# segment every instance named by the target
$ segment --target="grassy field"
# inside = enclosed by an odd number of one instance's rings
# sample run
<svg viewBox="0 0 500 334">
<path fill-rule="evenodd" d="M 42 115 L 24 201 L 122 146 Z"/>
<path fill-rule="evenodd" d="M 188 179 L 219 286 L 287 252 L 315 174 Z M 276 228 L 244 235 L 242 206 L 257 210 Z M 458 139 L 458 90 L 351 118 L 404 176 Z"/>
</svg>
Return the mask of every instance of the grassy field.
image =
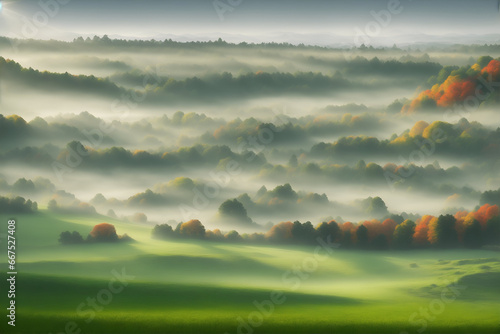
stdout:
<svg viewBox="0 0 500 334">
<path fill-rule="evenodd" d="M 16 327 L 7 326 L 5 318 L 0 326 L 2 333 L 179 333 L 418 333 L 500 333 L 500 253 L 478 250 L 383 252 L 364 252 L 335 250 L 328 256 L 314 260 L 315 247 L 285 246 L 281 247 L 223 244 L 195 241 L 169 242 L 150 239 L 151 227 L 111 220 L 107 217 L 80 217 L 50 214 L 43 211 L 35 215 L 17 215 L 17 244 Z M 115 224 L 118 234 L 126 233 L 137 241 L 127 244 L 101 244 L 62 246 L 57 241 L 60 232 L 68 230 L 87 235 L 94 225 L 103 222 Z M 2 279 L 2 305 L 7 305 L 6 286 Z M 124 283 L 117 280 L 117 273 L 128 275 Z M 6 224 L 2 223 L 0 234 L 6 232 Z M 6 269 L 6 256 L 2 256 L 1 263 Z M 9 217 L 0 215 L 1 221 L 6 222 Z M 6 247 L 4 238 L 0 247 Z"/>
</svg>

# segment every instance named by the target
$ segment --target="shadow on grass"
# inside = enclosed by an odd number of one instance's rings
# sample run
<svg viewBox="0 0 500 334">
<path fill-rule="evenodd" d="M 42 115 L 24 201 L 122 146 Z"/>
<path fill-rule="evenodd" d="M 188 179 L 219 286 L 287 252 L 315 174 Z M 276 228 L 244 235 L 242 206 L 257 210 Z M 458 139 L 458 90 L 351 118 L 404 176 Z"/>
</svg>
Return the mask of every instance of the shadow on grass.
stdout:
<svg viewBox="0 0 500 334">
<path fill-rule="evenodd" d="M 177 284 L 161 284 L 143 283 L 131 281 L 124 291 L 113 296 L 113 301 L 107 308 L 114 311 L 126 311 L 141 310 L 161 311 L 182 309 L 197 310 L 215 310 L 252 309 L 254 301 L 269 300 L 271 291 L 266 289 L 249 289 Z M 107 289 L 109 281 L 99 280 L 88 280 L 71 277 L 64 278 L 33 275 L 24 274 L 18 277 L 18 289 L 19 293 L 17 297 L 19 304 L 34 310 L 65 310 L 73 310 L 88 297 L 94 297 L 103 289 Z M 286 306 L 329 305 L 360 305 L 361 301 L 350 298 L 312 294 L 304 294 L 285 291 Z"/>
</svg>

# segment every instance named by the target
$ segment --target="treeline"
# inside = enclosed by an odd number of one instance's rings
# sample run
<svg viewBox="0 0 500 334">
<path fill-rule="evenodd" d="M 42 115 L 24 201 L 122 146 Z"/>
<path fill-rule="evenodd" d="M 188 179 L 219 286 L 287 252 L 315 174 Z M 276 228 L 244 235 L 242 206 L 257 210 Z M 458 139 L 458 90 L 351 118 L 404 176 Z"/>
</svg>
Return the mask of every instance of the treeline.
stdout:
<svg viewBox="0 0 500 334">
<path fill-rule="evenodd" d="M 0 196 L 0 212 L 9 214 L 14 213 L 33 213 L 38 210 L 38 206 L 37 202 L 34 202 L 28 199 L 28 200 L 22 197 L 16 197 L 12 198 Z"/>
<path fill-rule="evenodd" d="M 152 237 L 159 239 L 171 240 L 182 239 L 193 239 L 223 242 L 232 242 L 274 244 L 291 244 L 300 245 L 315 244 L 320 240 L 339 243 L 342 248 L 381 250 L 395 249 L 438 248 L 479 248 L 485 245 L 500 245 L 500 212 L 498 206 L 486 204 L 472 212 L 461 211 L 453 215 L 441 215 L 437 217 L 427 215 L 414 221 L 409 219 L 396 221 L 392 218 L 388 218 L 382 221 L 376 220 L 367 221 L 356 224 L 350 222 L 338 223 L 334 221 L 320 223 L 315 228 L 311 222 L 282 222 L 273 226 L 267 233 L 240 234 L 235 230 L 224 233 L 218 229 L 207 230 L 199 220 L 191 220 L 184 223 L 180 223 L 174 228 L 167 224 L 156 225 L 152 231 Z"/>
<path fill-rule="evenodd" d="M 49 123 L 41 117 L 37 117 L 28 122 L 20 116 L 16 115 L 5 116 L 0 113 L 0 140 L 1 146 L 0 151 L 5 151 L 12 147 L 18 147 L 22 145 L 40 145 L 45 143 L 49 143 L 53 145 L 60 143 L 67 143 L 75 139 L 75 134 L 80 134 L 81 138 L 85 138 L 82 131 L 91 128 L 98 128 L 106 123 L 101 119 L 95 117 L 87 112 L 81 112 L 80 114 L 70 117 L 56 120 Z M 113 140 L 108 136 L 104 135 L 102 139 L 103 144 L 108 145 L 112 144 Z M 137 129 L 139 122 L 131 123 L 130 127 Z M 130 131 L 130 128 L 126 128 L 126 131 Z M 126 123 L 124 127 L 129 126 Z M 148 131 L 145 128 L 144 132 Z"/>
<path fill-rule="evenodd" d="M 252 43 L 242 42 L 237 44 L 233 43 L 228 43 L 220 38 L 212 41 L 191 41 L 181 42 L 170 39 L 158 40 L 153 39 L 147 40 L 143 40 L 137 39 L 133 40 L 119 39 L 110 39 L 107 35 L 99 36 L 96 35 L 91 38 L 76 37 L 73 41 L 68 42 L 52 40 L 48 41 L 40 40 L 20 40 L 12 38 L 0 37 L 0 46 L 5 47 L 10 47 L 15 44 L 18 49 L 24 49 L 29 50 L 33 49 L 49 51 L 59 50 L 60 51 L 78 51 L 84 49 L 88 50 L 97 49 L 100 51 L 107 48 L 109 52 L 115 49 L 121 49 L 125 48 L 142 50 L 146 48 L 160 49 L 167 48 L 203 48 L 216 47 L 239 48 L 269 48 L 276 49 L 289 48 L 319 50 L 332 50 L 329 48 L 318 46 L 307 46 L 303 44 L 296 45 L 284 42 L 284 43 L 271 42 L 267 43 Z"/>
<path fill-rule="evenodd" d="M 296 145 L 296 143 L 306 143 L 313 140 L 318 137 L 333 136 L 337 136 L 343 134 L 356 132 L 361 133 L 367 130 L 382 129 L 383 125 L 376 115 L 366 113 L 355 116 L 347 113 L 338 121 L 334 115 L 321 115 L 314 118 L 309 117 L 305 117 L 298 119 L 287 119 L 287 123 L 277 125 L 270 123 L 264 123 L 254 118 L 249 118 L 244 120 L 236 119 L 218 127 L 213 133 L 207 132 L 200 137 L 204 142 L 213 143 L 232 143 L 243 140 L 251 136 L 260 135 L 258 133 L 273 132 L 273 139 L 269 146 L 288 145 Z M 293 124 L 292 122 L 301 124 Z"/>
<path fill-rule="evenodd" d="M 478 123 L 474 122 L 470 123 L 464 119 L 455 124 L 439 121 L 429 124 L 423 121 L 417 122 L 412 129 L 399 136 L 394 135 L 391 139 L 381 140 L 375 137 L 359 136 L 342 137 L 333 143 L 320 142 L 312 147 L 310 153 L 314 157 L 332 157 L 336 155 L 378 155 L 382 154 L 393 155 L 403 154 L 410 155 L 413 151 L 425 157 L 433 154 L 472 157 L 480 156 L 485 158 L 494 159 L 499 157 L 498 150 L 494 148 L 500 146 L 500 127 L 493 131 L 487 130 Z M 416 147 L 421 149 L 416 151 Z"/>
<path fill-rule="evenodd" d="M 126 234 L 119 236 L 117 233 L 114 225 L 107 223 L 102 223 L 94 226 L 92 230 L 88 235 L 85 240 L 80 233 L 76 231 L 71 232 L 67 231 L 62 232 L 59 237 L 59 243 L 66 245 L 74 244 L 93 243 L 99 243 L 103 242 L 107 243 L 122 242 L 128 242 L 134 240 Z"/>
<path fill-rule="evenodd" d="M 60 163 L 54 167 L 64 172 L 67 161 L 81 161 L 79 167 L 91 169 L 122 168 L 163 168 L 167 167 L 176 168 L 191 165 L 206 165 L 215 167 L 219 165 L 223 168 L 228 161 L 233 161 L 250 168 L 259 168 L 268 162 L 262 153 L 256 154 L 252 151 L 247 150 L 240 153 L 234 153 L 227 145 L 196 145 L 188 147 L 182 147 L 174 151 L 156 153 L 142 150 L 131 151 L 122 147 L 114 147 L 95 150 L 91 147 L 85 147 L 78 141 L 72 141 L 63 149 L 59 151 L 47 146 L 41 147 L 31 147 L 15 148 L 0 154 L 0 164 L 12 163 L 31 164 L 47 168 L 54 168 L 53 161 Z M 55 153 L 56 158 L 52 157 Z"/>
<path fill-rule="evenodd" d="M 49 180 L 45 178 L 41 177 L 37 177 L 32 180 L 24 178 L 20 178 L 11 185 L 9 185 L 6 179 L 0 176 L 0 191 L 9 192 L 16 194 L 28 195 L 41 194 L 52 194 L 55 190 L 55 185 Z"/>
<path fill-rule="evenodd" d="M 393 72 L 395 68 L 403 68 L 406 73 L 419 74 L 426 77 L 440 70 L 441 65 L 430 63 L 402 63 L 394 61 L 383 62 L 374 57 L 375 60 L 356 61 L 361 65 L 370 69 L 362 72 L 353 64 L 344 65 L 350 68 L 344 75 L 340 72 L 330 75 L 326 75 L 319 72 L 267 72 L 259 71 L 236 75 L 226 72 L 197 77 L 197 76 L 181 79 L 164 77 L 156 78 L 157 82 L 149 88 L 149 98 L 156 101 L 167 99 L 172 102 L 181 99 L 194 98 L 212 100 L 223 97 L 228 99 L 243 98 L 250 98 L 256 96 L 260 96 L 296 94 L 318 95 L 351 89 L 370 88 L 380 88 L 380 83 L 377 87 L 373 87 L 366 83 L 356 81 L 358 77 L 369 72 L 373 75 L 385 75 Z M 147 73 L 137 72 L 114 75 L 112 79 L 118 82 L 127 82 L 141 85 Z M 422 75 L 422 73 L 428 73 L 428 75 Z"/>
<path fill-rule="evenodd" d="M 459 187 L 452 184 L 454 180 L 467 174 L 467 166 L 460 168 L 457 167 L 441 168 L 438 163 L 421 166 L 411 163 L 404 165 L 389 163 L 382 165 L 372 162 L 367 163 L 363 160 L 358 161 L 354 166 L 334 164 L 321 164 L 312 162 L 306 163 L 305 162 L 297 163 L 297 156 L 292 156 L 289 161 L 288 165 L 268 165 L 264 166 L 260 174 L 263 177 L 274 180 L 285 180 L 294 176 L 309 177 L 311 180 L 319 178 L 325 180 L 333 180 L 344 183 L 363 183 L 361 184 L 381 182 L 386 183 L 386 176 L 390 176 L 390 180 L 404 177 L 405 183 L 395 183 L 394 186 L 405 188 L 410 186 L 415 189 L 428 190 L 442 194 L 448 194 L 461 193 L 468 194 L 472 193 L 476 196 L 473 189 L 465 187 Z M 478 166 L 484 174 L 490 170 L 486 167 Z M 443 182 L 448 182 L 448 184 L 443 184 Z"/>
<path fill-rule="evenodd" d="M 92 75 L 73 75 L 69 73 L 54 73 L 46 71 L 41 71 L 30 68 L 25 68 L 15 61 L 0 57 L 0 66 L 2 78 L 13 80 L 22 80 L 27 84 L 42 89 L 74 90 L 80 92 L 89 92 L 99 94 L 104 94 L 118 96 L 126 91 L 115 84 L 108 79 L 104 78 L 99 78 Z"/>
<path fill-rule="evenodd" d="M 196 99 L 211 100 L 215 101 L 221 98 L 233 99 L 240 98 L 249 98 L 257 96 L 270 96 L 290 94 L 298 94 L 317 95 L 346 90 L 352 87 L 357 89 L 362 83 L 354 84 L 339 73 L 332 75 L 327 75 L 317 72 L 299 72 L 295 73 L 258 71 L 235 76 L 228 72 L 214 74 L 201 77 L 196 76 L 182 79 L 154 76 L 154 81 L 151 80 L 151 74 L 145 73 L 129 73 L 114 76 L 112 80 L 135 82 L 146 91 L 148 101 L 153 103 L 183 101 Z M 69 73 L 56 73 L 36 70 L 32 68 L 25 68 L 15 61 L 0 57 L 0 67 L 2 71 L 2 77 L 8 80 L 21 80 L 27 85 L 31 85 L 43 89 L 70 90 L 117 97 L 121 94 L 133 93 L 119 86 L 108 78 L 99 78 L 92 75 L 73 75 Z M 148 86 L 144 87 L 144 79 L 149 77 Z"/>
<path fill-rule="evenodd" d="M 382 61 L 377 57 L 370 59 L 358 56 L 348 64 L 345 73 L 349 75 L 358 75 L 362 76 L 373 75 L 380 75 L 397 77 L 399 81 L 403 77 L 407 76 L 416 77 L 414 76 L 421 77 L 429 76 L 440 71 L 444 67 L 438 63 L 429 62 L 429 56 L 425 57 L 426 61 L 421 58 L 419 62 L 409 61 L 404 62 L 396 60 L 392 60 Z"/>
<path fill-rule="evenodd" d="M 282 72 L 269 72 L 257 71 L 236 75 L 226 72 L 201 76 L 196 76 L 180 79 L 165 77 L 155 77 L 155 82 L 150 82 L 151 86 L 145 87 L 148 91 L 148 99 L 155 101 L 162 101 L 166 99 L 170 102 L 178 100 L 195 98 L 202 99 L 217 99 L 222 97 L 230 99 L 267 95 L 298 94 L 317 95 L 336 90 L 342 90 L 353 87 L 352 83 L 339 74 L 327 75 L 317 72 L 298 72 L 294 73 Z M 110 79 L 116 82 L 142 87 L 145 78 L 151 74 L 138 71 L 124 73 L 113 75 Z"/>
<path fill-rule="evenodd" d="M 442 50 L 446 50 L 450 52 L 455 52 L 465 54 L 473 53 L 494 54 L 500 52 L 500 45 L 498 44 L 486 44 L 486 43 L 482 45 L 478 44 L 468 45 L 454 45 L 446 47 Z M 429 50 L 434 49 L 436 49 L 435 45 L 434 47 L 430 47 Z"/>
<path fill-rule="evenodd" d="M 65 214 L 80 214 L 91 215 L 96 214 L 96 210 L 93 206 L 88 203 L 80 201 L 73 196 L 75 195 L 68 194 L 63 191 L 58 191 L 53 195 L 51 200 L 48 203 L 48 210 L 56 213 Z M 56 201 L 61 197 L 63 203 L 70 202 L 66 204 L 61 204 Z M 72 197 L 75 199 L 69 201 L 63 197 Z"/>
<path fill-rule="evenodd" d="M 170 38 L 159 40 L 153 39 L 145 40 L 137 39 L 133 40 L 119 39 L 111 39 L 106 35 L 100 36 L 86 37 L 87 38 L 79 37 L 75 38 L 70 42 L 51 40 L 19 40 L 14 38 L 0 37 L 0 46 L 5 47 L 9 47 L 15 45 L 20 49 L 34 49 L 50 51 L 58 50 L 63 51 L 77 51 L 84 47 L 92 47 L 100 49 L 104 47 L 115 48 L 122 48 L 124 47 L 142 49 L 147 48 L 182 48 L 191 47 L 195 48 L 204 47 L 212 47 L 214 46 L 232 48 L 245 48 L 249 49 L 253 48 L 288 49 L 328 51 L 345 51 L 347 48 L 336 48 L 311 45 L 273 42 L 253 43 L 242 42 L 238 43 L 230 43 L 219 38 L 215 40 L 203 41 L 175 41 Z M 466 45 L 462 44 L 444 45 L 439 45 L 431 44 L 428 46 L 423 45 L 419 48 L 423 51 L 432 51 L 462 53 L 494 53 L 500 51 L 500 44 L 484 44 Z M 375 51 L 379 53 L 396 53 L 407 54 L 412 48 L 397 47 L 395 44 L 391 47 L 376 47 L 369 45 L 362 44 L 348 49 L 357 52 L 364 52 L 371 53 Z M 417 48 L 416 52 L 421 52 Z"/>
<path fill-rule="evenodd" d="M 8 140 L 12 138 L 12 136 L 20 136 L 27 135 L 29 126 L 25 120 L 21 117 L 17 115 L 13 115 L 5 117 L 0 113 L 0 140 Z M 0 57 L 0 63 L 3 58 Z"/>
<path fill-rule="evenodd" d="M 492 205 L 496 205 L 500 207 L 500 188 L 497 190 L 492 190 L 486 191 L 481 194 L 480 201 L 480 205 L 490 204 Z"/>
<path fill-rule="evenodd" d="M 170 39 L 157 40 L 153 39 L 145 40 L 137 39 L 133 40 L 119 39 L 111 39 L 107 35 L 99 36 L 96 35 L 91 38 L 89 37 L 84 38 L 80 37 L 75 38 L 70 42 L 51 40 L 22 40 L 4 37 L 0 37 L 0 47 L 10 47 L 14 44 L 18 49 L 25 50 L 36 49 L 42 51 L 79 51 L 83 49 L 88 50 L 97 49 L 101 51 L 106 48 L 108 51 L 119 50 L 124 48 L 142 50 L 146 48 L 157 49 L 176 48 L 207 49 L 205 48 L 221 47 L 234 49 L 238 48 L 253 49 L 294 49 L 301 50 L 344 51 L 344 48 L 333 48 L 310 45 L 306 45 L 301 43 L 297 45 L 285 42 L 280 43 L 276 42 L 250 43 L 246 42 L 236 43 L 230 43 L 219 38 L 215 40 L 203 41 L 187 41 L 183 42 Z M 403 52 L 403 50 L 396 48 L 375 48 L 371 46 L 367 47 L 363 45 L 353 50 L 366 51 L 398 51 Z"/>
<path fill-rule="evenodd" d="M 246 98 L 257 96 L 270 96 L 290 94 L 299 94 L 316 95 L 330 93 L 336 90 L 343 90 L 353 87 L 353 83 L 339 75 L 326 75 L 316 72 L 300 72 L 294 73 L 274 72 L 273 73 L 259 71 L 255 73 L 241 74 L 237 76 L 227 72 L 209 75 L 202 77 L 192 77 L 183 79 L 165 78 L 160 79 L 160 87 L 152 86 L 148 96 L 151 100 L 158 101 L 168 100 L 173 101 L 184 99 L 194 99 L 216 100 L 222 97 L 227 99 Z M 140 74 L 140 78 L 144 78 L 144 74 Z"/>
<path fill-rule="evenodd" d="M 67 145 L 66 149 L 61 152 L 57 160 L 63 164 L 66 160 L 78 155 L 82 158 L 81 167 L 94 168 L 101 169 L 101 168 L 124 167 L 128 168 L 141 167 L 172 167 L 186 165 L 213 165 L 217 166 L 220 162 L 232 160 L 243 163 L 249 166 L 260 166 L 266 162 L 265 158 L 262 154 L 256 155 L 252 151 L 247 151 L 240 153 L 234 153 L 228 146 L 222 145 L 213 146 L 205 145 L 197 145 L 190 147 L 182 147 L 175 151 L 154 153 L 141 150 L 131 151 L 121 147 L 114 147 L 103 149 L 95 150 L 90 147 L 84 147 L 79 141 L 73 141 Z"/>
</svg>

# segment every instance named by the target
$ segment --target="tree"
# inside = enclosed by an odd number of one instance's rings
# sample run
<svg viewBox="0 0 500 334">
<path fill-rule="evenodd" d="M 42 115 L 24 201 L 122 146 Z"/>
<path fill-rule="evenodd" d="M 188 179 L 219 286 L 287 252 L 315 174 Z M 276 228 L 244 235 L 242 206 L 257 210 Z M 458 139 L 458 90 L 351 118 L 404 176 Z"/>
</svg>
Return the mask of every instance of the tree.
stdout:
<svg viewBox="0 0 500 334">
<path fill-rule="evenodd" d="M 80 233 L 76 231 L 70 232 L 71 231 L 66 231 L 61 233 L 59 238 L 59 242 L 65 245 L 72 244 L 80 244 L 84 242 L 84 240 Z"/>
<path fill-rule="evenodd" d="M 398 224 L 396 221 L 390 218 L 388 218 L 384 220 L 382 224 L 382 234 L 386 236 L 386 240 L 389 242 L 391 241 L 396 227 Z"/>
<path fill-rule="evenodd" d="M 56 201 L 57 200 L 51 199 L 48 203 L 48 207 L 47 207 L 49 211 L 56 211 L 58 209 L 58 205 Z"/>
<path fill-rule="evenodd" d="M 483 68 L 487 66 L 493 59 L 491 56 L 483 56 L 479 57 L 477 62 L 481 68 Z"/>
<path fill-rule="evenodd" d="M 310 221 L 308 221 L 302 224 L 302 240 L 304 243 L 309 244 L 314 243 L 317 235 L 317 231 L 316 230 Z"/>
<path fill-rule="evenodd" d="M 481 224 L 475 219 L 465 220 L 464 225 L 465 225 L 463 241 L 465 247 L 470 248 L 480 248 L 483 244 L 483 238 Z"/>
<path fill-rule="evenodd" d="M 337 223 L 333 220 L 327 223 L 325 222 L 322 223 L 317 227 L 318 237 L 325 241 L 331 240 L 331 242 L 336 242 L 340 239 L 341 235 L 341 231 L 340 228 Z"/>
<path fill-rule="evenodd" d="M 25 179 L 26 178 L 20 178 L 14 183 L 12 187 L 14 192 L 19 193 L 31 193 L 35 192 L 35 186 L 33 182 L 33 181 Z"/>
<path fill-rule="evenodd" d="M 498 206 L 496 205 L 485 204 L 480 207 L 474 212 L 472 214 L 474 218 L 480 222 L 483 227 L 485 227 L 487 223 L 487 221 L 494 217 L 499 216 L 500 214 L 500 210 Z"/>
<path fill-rule="evenodd" d="M 227 241 L 232 242 L 237 242 L 242 241 L 242 238 L 236 230 L 233 230 L 229 232 L 224 236 Z"/>
<path fill-rule="evenodd" d="M 429 226 L 433 220 L 437 220 L 437 218 L 433 216 L 429 215 L 424 215 L 424 216 L 418 219 L 416 223 L 415 232 L 413 237 L 414 243 L 417 247 L 427 247 L 429 244 L 429 240 L 428 236 Z"/>
<path fill-rule="evenodd" d="M 94 227 L 90 233 L 89 237 L 89 241 L 106 242 L 114 242 L 118 240 L 118 236 L 115 229 L 114 225 L 107 223 L 102 223 L 94 226 Z"/>
<path fill-rule="evenodd" d="M 481 206 L 485 204 L 496 205 L 500 206 L 500 189 L 496 190 L 488 191 L 486 191 L 481 195 L 480 200 L 480 204 Z"/>
<path fill-rule="evenodd" d="M 368 245 L 369 240 L 368 233 L 368 229 L 363 225 L 359 225 L 357 229 L 356 230 L 356 234 L 357 244 L 356 242 L 357 247 L 361 248 L 362 249 L 366 249 Z"/>
<path fill-rule="evenodd" d="M 396 214 L 391 214 L 388 219 L 392 219 L 392 220 L 397 223 L 395 224 L 400 224 L 405 220 L 403 216 Z"/>
<path fill-rule="evenodd" d="M 437 220 L 433 220 L 429 225 L 429 240 L 431 244 L 437 247 L 442 248 L 449 248 L 457 246 L 458 242 L 458 236 L 455 227 L 456 220 L 454 216 L 448 214 L 439 216 Z"/>
<path fill-rule="evenodd" d="M 246 236 L 245 240 L 247 240 L 253 243 L 259 243 L 261 244 L 266 242 L 265 234 L 261 233 L 253 233 L 249 235 L 244 235 Z"/>
<path fill-rule="evenodd" d="M 146 223 L 147 221 L 147 216 L 143 213 L 137 212 L 139 213 L 135 213 L 132 217 L 132 221 L 138 223 Z"/>
<path fill-rule="evenodd" d="M 346 222 L 339 226 L 341 229 L 341 238 L 340 247 L 343 248 L 348 249 L 352 247 L 353 243 L 353 237 L 355 234 L 355 228 L 356 228 L 354 224 L 350 222 Z"/>
<path fill-rule="evenodd" d="M 22 197 L 11 198 L 0 196 L 0 212 L 5 213 L 32 213 L 37 211 L 38 207 L 37 202 L 33 202 L 30 200 L 26 200 Z"/>
<path fill-rule="evenodd" d="M 180 230 L 183 223 L 184 222 L 179 222 L 176 226 L 175 231 L 174 229 L 175 234 L 179 235 L 181 234 Z"/>
<path fill-rule="evenodd" d="M 205 237 L 205 228 L 199 220 L 194 219 L 182 224 L 180 227 L 180 234 L 187 237 L 191 238 L 195 238 L 202 239 Z"/>
<path fill-rule="evenodd" d="M 275 188 L 270 192 L 273 197 L 276 197 L 281 200 L 286 200 L 295 202 L 298 198 L 298 195 L 293 189 L 289 183 L 286 183 L 288 184 L 278 186 Z"/>
<path fill-rule="evenodd" d="M 293 235 L 292 234 L 293 223 L 291 222 L 282 222 L 273 226 L 266 234 L 266 238 L 271 241 L 278 242 L 276 243 L 288 242 L 292 239 Z"/>
<path fill-rule="evenodd" d="M 397 249 L 408 249 L 412 247 L 413 237 L 415 232 L 415 228 L 416 224 L 411 220 L 407 219 L 402 223 L 397 226 L 394 232 L 393 241 L 393 247 Z"/>
<path fill-rule="evenodd" d="M 231 200 L 227 200 L 221 204 L 218 211 L 221 218 L 227 222 L 233 222 L 247 224 L 251 224 L 252 220 L 248 216 L 247 211 L 241 202 L 236 199 Z"/>
<path fill-rule="evenodd" d="M 353 233 L 350 231 L 347 231 L 343 232 L 341 241 L 340 246 L 340 248 L 346 249 L 350 249 L 353 245 Z"/>
<path fill-rule="evenodd" d="M 356 170 L 360 170 L 364 171 L 366 167 L 366 164 L 364 160 L 360 160 L 360 162 L 359 160 L 355 167 Z"/>
<path fill-rule="evenodd" d="M 215 241 L 223 241 L 224 239 L 224 237 L 219 229 L 216 229 L 212 230 L 207 230 L 205 234 L 205 238 L 208 240 Z"/>
<path fill-rule="evenodd" d="M 500 216 L 496 216 L 488 220 L 486 226 L 485 231 L 485 235 L 484 239 L 487 244 L 496 244 L 496 245 L 500 244 Z"/>
<path fill-rule="evenodd" d="M 113 209 L 110 209 L 108 210 L 106 215 L 112 218 L 118 218 L 116 214 Z"/>
<path fill-rule="evenodd" d="M 370 179 L 375 179 L 383 176 L 384 175 L 384 171 L 382 167 L 377 164 L 373 163 L 369 163 L 366 167 L 365 170 L 366 176 Z M 385 203 L 384 202 L 385 212 L 384 210 L 382 214 L 387 214 L 387 207 L 385 207 Z M 380 198 L 381 197 L 375 197 L 378 199 L 383 202 Z"/>
<path fill-rule="evenodd" d="M 152 231 L 152 236 L 155 238 L 163 239 L 167 239 L 171 238 L 175 236 L 175 233 L 170 225 L 166 224 L 161 224 L 159 225 L 155 225 L 155 226 Z"/>
<path fill-rule="evenodd" d="M 257 191 L 256 196 L 258 198 L 259 198 L 263 196 L 267 193 L 267 188 L 264 186 L 263 186 Z"/>
<path fill-rule="evenodd" d="M 102 205 L 106 204 L 107 200 L 101 193 L 97 193 L 90 201 L 90 203 L 96 205 Z"/>
<path fill-rule="evenodd" d="M 379 250 L 384 250 L 388 248 L 388 242 L 387 238 L 385 234 L 379 234 L 371 241 L 370 246 L 372 249 Z"/>
<path fill-rule="evenodd" d="M 292 236 L 295 241 L 299 243 L 304 243 L 306 244 L 313 243 L 315 239 L 316 235 L 316 231 L 313 226 L 309 221 L 303 224 L 296 220 L 293 224 L 291 231 Z"/>
<path fill-rule="evenodd" d="M 372 198 L 367 210 L 368 213 L 373 215 L 382 216 L 386 215 L 388 212 L 387 207 L 384 201 L 379 197 L 374 197 L 376 198 Z"/>
</svg>

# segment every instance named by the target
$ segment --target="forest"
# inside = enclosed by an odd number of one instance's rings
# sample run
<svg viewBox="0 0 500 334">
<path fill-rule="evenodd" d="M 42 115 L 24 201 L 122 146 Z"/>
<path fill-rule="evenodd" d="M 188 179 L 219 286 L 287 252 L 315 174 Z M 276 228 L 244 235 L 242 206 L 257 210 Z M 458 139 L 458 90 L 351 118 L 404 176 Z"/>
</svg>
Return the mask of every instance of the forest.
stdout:
<svg viewBox="0 0 500 334">
<path fill-rule="evenodd" d="M 500 101 L 500 46 L 496 43 L 402 43 L 386 45 L 327 46 L 283 41 L 230 41 L 223 38 L 185 40 L 172 38 L 126 38 L 111 34 L 83 34 L 67 39 L 0 37 L 0 219 L 5 222 L 16 220 L 18 245 L 17 328 L 1 327 L 7 333 L 58 333 L 68 329 L 89 333 L 389 333 L 494 333 L 498 332 L 500 260 L 500 122 L 497 114 Z M 117 277 L 131 278 L 114 294 Z M 6 224 L 1 224 L 0 243 L 8 233 Z M 94 309 L 87 301 L 95 297 L 101 300 Z M 430 310 L 433 321 L 420 310 Z"/>
</svg>

